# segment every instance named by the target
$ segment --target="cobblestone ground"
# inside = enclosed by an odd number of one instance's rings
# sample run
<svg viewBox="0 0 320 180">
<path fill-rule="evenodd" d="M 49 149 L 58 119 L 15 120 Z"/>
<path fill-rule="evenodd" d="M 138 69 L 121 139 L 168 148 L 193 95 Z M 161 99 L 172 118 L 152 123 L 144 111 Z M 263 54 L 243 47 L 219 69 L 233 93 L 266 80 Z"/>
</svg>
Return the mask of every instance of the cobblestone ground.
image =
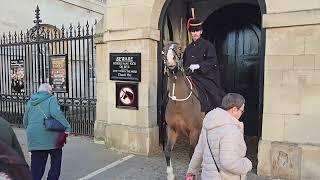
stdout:
<svg viewBox="0 0 320 180">
<path fill-rule="evenodd" d="M 68 143 L 64 148 L 62 170 L 60 180 L 77 180 L 118 160 L 129 155 L 130 154 L 117 152 L 107 149 L 102 145 L 94 144 L 92 138 L 77 136 L 71 136 L 68 141 Z M 89 179 L 96 180 L 166 180 L 166 164 L 163 152 L 149 157 L 136 155 L 130 159 L 121 163 L 116 166 L 106 170 L 95 176 Z M 172 160 L 174 171 L 177 180 L 184 180 L 189 160 L 187 141 L 187 139 L 179 139 L 173 151 Z M 30 157 L 27 149 L 25 131 L 22 129 L 14 128 L 15 131 L 25 154 L 28 163 L 30 163 Z M 250 173 L 248 179 L 251 180 L 264 180 L 264 178 L 259 177 L 252 173 Z M 46 171 L 44 176 L 45 178 L 50 166 L 50 160 L 48 160 Z"/>
<path fill-rule="evenodd" d="M 189 161 L 188 148 L 188 139 L 186 138 L 180 138 L 177 142 L 174 148 L 172 158 L 172 162 L 174 170 L 175 176 L 176 174 L 176 179 L 182 180 L 185 179 L 185 175 L 187 170 Z M 269 180 L 266 178 L 257 176 L 256 173 L 256 169 L 253 169 L 251 173 L 248 174 L 248 180 Z M 166 161 L 161 153 L 161 156 L 152 157 L 153 160 L 161 162 Z M 159 177 L 166 177 L 166 167 L 165 167 L 161 169 L 161 174 L 158 176 L 160 180 L 161 178 Z"/>
</svg>

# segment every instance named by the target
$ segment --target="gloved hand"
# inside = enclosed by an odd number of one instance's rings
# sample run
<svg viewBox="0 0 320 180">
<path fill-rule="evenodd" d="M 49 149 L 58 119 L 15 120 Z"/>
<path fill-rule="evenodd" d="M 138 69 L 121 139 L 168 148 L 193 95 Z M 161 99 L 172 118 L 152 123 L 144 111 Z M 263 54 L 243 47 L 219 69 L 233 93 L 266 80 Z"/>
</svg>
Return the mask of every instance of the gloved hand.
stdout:
<svg viewBox="0 0 320 180">
<path fill-rule="evenodd" d="M 191 64 L 189 67 L 189 68 L 193 73 L 194 71 L 195 70 L 200 68 L 200 65 L 198 64 Z"/>
</svg>

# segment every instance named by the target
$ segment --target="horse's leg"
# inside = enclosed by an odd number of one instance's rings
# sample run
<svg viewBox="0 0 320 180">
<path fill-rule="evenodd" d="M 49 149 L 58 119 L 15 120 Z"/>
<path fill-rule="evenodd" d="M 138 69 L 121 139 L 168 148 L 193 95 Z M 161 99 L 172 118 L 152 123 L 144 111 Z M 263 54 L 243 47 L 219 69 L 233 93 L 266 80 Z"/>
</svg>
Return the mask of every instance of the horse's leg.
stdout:
<svg viewBox="0 0 320 180">
<path fill-rule="evenodd" d="M 171 162 L 171 153 L 178 136 L 177 132 L 173 130 L 173 129 L 168 126 L 167 127 L 167 136 L 168 138 L 165 149 L 165 155 L 167 166 L 167 180 L 174 180 L 175 178 L 174 173 L 173 175 L 173 170 Z"/>
<path fill-rule="evenodd" d="M 200 132 L 199 130 L 193 130 L 195 131 L 191 131 L 189 135 L 189 141 L 190 145 L 189 154 L 190 159 L 191 159 L 194 152 L 194 150 L 198 142 L 198 140 Z"/>
</svg>

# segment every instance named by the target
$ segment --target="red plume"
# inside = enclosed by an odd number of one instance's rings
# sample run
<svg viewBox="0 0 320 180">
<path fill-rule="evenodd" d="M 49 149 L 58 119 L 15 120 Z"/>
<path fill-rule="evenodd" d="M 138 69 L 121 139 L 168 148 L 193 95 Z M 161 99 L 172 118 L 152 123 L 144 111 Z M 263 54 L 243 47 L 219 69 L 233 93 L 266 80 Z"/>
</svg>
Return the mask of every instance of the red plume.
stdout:
<svg viewBox="0 0 320 180">
<path fill-rule="evenodd" d="M 195 18 L 189 18 L 187 22 L 187 29 L 189 32 L 190 25 L 190 21 L 194 19 Z"/>
</svg>

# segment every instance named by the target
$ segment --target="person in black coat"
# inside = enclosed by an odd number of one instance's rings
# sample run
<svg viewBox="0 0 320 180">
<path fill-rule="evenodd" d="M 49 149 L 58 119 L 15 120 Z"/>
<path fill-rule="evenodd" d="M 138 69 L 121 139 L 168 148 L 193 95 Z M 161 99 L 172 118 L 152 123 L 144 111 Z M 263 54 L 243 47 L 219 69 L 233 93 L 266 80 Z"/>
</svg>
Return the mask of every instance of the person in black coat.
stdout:
<svg viewBox="0 0 320 180">
<path fill-rule="evenodd" d="M 5 143 L 12 148 L 24 159 L 24 155 L 22 149 L 14 131 L 13 130 L 10 124 L 7 120 L 3 119 L 0 115 L 0 140 Z"/>
<path fill-rule="evenodd" d="M 202 38 L 201 37 L 203 31 L 202 28 L 202 22 L 197 19 L 189 19 L 188 23 L 187 28 L 191 33 L 192 39 L 192 44 L 188 45 L 184 52 L 183 57 L 183 61 L 184 67 L 186 71 L 191 77 L 197 88 L 201 105 L 201 111 L 206 112 L 206 113 L 213 109 L 221 105 L 222 98 L 225 94 L 221 87 L 220 82 L 220 77 L 219 66 L 218 62 L 215 48 L 212 43 Z"/>
<path fill-rule="evenodd" d="M 29 170 L 29 167 L 25 159 L 22 149 L 16 136 L 12 128 L 11 127 L 10 123 L 1 117 L 0 118 L 0 179 L 25 180 L 32 180 L 31 173 Z"/>
<path fill-rule="evenodd" d="M 32 180 L 32 176 L 30 170 L 29 172 L 29 167 L 27 163 L 23 157 L 14 149 L 11 147 L 5 142 L 0 139 L 0 179 L 19 180 Z"/>
</svg>

